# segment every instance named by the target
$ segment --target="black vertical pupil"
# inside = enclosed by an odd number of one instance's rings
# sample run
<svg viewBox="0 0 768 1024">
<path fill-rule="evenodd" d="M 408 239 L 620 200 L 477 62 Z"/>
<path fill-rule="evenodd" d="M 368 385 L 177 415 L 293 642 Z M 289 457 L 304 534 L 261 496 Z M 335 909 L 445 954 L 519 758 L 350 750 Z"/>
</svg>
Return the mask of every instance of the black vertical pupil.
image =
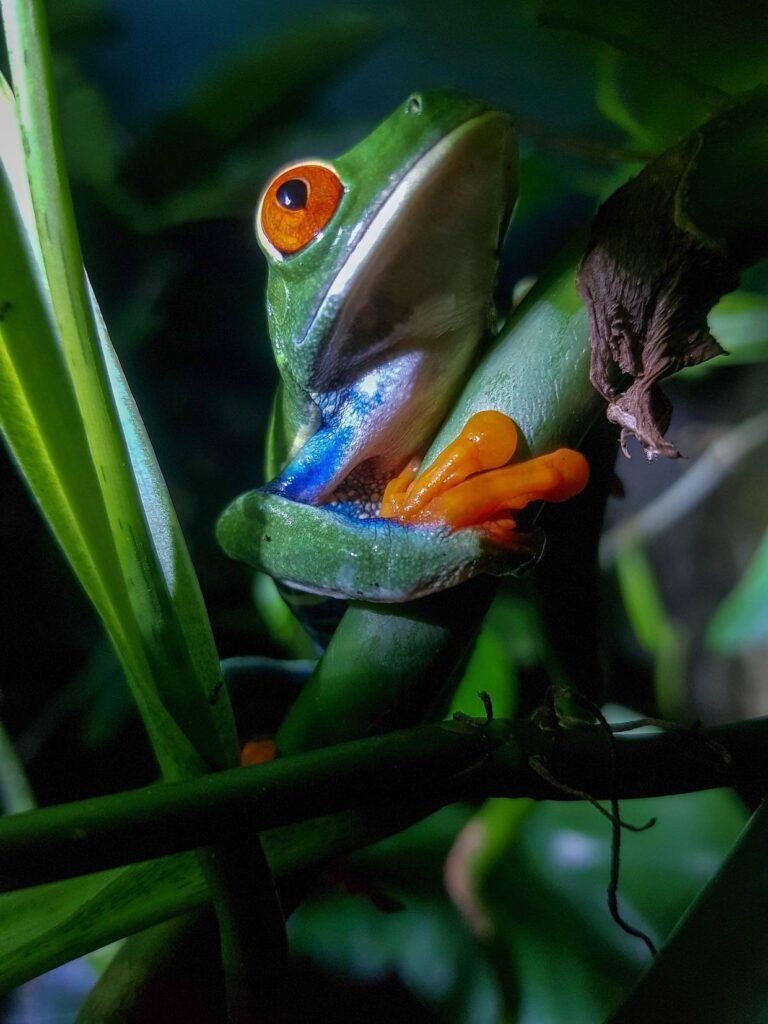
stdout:
<svg viewBox="0 0 768 1024">
<path fill-rule="evenodd" d="M 286 209 L 293 210 L 299 210 L 305 208 L 308 196 L 308 191 L 307 184 L 301 179 L 289 179 L 282 184 L 277 190 L 276 195 L 277 202 Z"/>
</svg>

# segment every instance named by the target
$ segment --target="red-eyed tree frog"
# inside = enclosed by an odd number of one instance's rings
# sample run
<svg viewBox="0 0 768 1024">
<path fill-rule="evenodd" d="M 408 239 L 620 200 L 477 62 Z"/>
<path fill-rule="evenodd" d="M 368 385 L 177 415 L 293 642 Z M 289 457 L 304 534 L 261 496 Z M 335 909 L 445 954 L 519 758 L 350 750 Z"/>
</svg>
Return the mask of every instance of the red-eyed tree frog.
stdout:
<svg viewBox="0 0 768 1024">
<path fill-rule="evenodd" d="M 237 498 L 223 513 L 216 532 L 225 551 L 299 590 L 335 597 L 400 602 L 451 586 L 479 572 L 514 573 L 536 558 L 530 543 L 516 531 L 513 512 L 536 500 L 563 501 L 582 490 L 589 472 L 582 455 L 568 448 L 510 465 L 517 445 L 517 429 L 507 416 L 490 408 L 470 417 L 458 437 L 419 472 L 422 457 L 462 387 L 482 343 L 496 329 L 493 297 L 499 254 L 517 196 L 516 145 L 510 117 L 477 101 L 448 92 L 414 93 L 369 136 L 335 161 L 305 160 L 280 170 L 264 189 L 256 213 L 257 237 L 269 263 L 267 305 L 270 333 L 281 381 L 273 412 L 267 456 L 268 485 Z"/>
</svg>

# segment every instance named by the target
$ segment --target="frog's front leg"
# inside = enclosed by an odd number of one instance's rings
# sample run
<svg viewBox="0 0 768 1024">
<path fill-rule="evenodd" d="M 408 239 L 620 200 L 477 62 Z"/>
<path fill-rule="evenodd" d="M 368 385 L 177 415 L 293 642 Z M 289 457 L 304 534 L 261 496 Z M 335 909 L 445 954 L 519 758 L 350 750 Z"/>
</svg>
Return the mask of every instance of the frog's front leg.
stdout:
<svg viewBox="0 0 768 1024">
<path fill-rule="evenodd" d="M 306 443 L 299 452 L 284 468 L 280 474 L 266 485 L 264 490 L 303 504 L 320 505 L 338 481 L 342 478 L 354 452 L 356 439 L 352 430 L 332 420 L 320 428 Z"/>
<path fill-rule="evenodd" d="M 375 388 L 366 389 L 356 384 L 340 393 L 313 398 L 321 411 L 321 425 L 266 489 L 283 497 L 303 504 L 318 505 L 325 503 L 355 466 L 370 456 L 370 426 L 378 417 L 381 397 Z"/>
<path fill-rule="evenodd" d="M 340 486 L 358 466 L 371 460 L 381 487 L 373 486 L 369 498 L 380 498 L 383 485 L 411 453 L 424 450 L 437 418 L 442 414 L 445 402 L 435 401 L 426 385 L 430 376 L 440 372 L 440 365 L 431 355 L 415 348 L 397 353 L 360 376 L 353 382 L 336 390 L 310 396 L 320 412 L 320 426 L 274 480 L 266 485 L 266 490 L 302 504 L 321 505 L 329 501 Z"/>
</svg>

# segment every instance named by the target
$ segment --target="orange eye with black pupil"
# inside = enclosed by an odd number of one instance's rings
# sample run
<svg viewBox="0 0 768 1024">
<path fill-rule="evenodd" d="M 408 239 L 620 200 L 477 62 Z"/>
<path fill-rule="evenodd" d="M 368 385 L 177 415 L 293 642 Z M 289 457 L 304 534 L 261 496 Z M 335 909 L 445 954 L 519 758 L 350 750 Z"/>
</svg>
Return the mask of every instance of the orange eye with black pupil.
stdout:
<svg viewBox="0 0 768 1024">
<path fill-rule="evenodd" d="M 299 164 L 281 172 L 268 184 L 261 201 L 259 215 L 259 226 L 262 241 L 282 255 L 290 255 L 304 248 L 325 228 L 338 206 L 344 188 L 337 174 L 328 166 L 320 164 Z"/>
</svg>

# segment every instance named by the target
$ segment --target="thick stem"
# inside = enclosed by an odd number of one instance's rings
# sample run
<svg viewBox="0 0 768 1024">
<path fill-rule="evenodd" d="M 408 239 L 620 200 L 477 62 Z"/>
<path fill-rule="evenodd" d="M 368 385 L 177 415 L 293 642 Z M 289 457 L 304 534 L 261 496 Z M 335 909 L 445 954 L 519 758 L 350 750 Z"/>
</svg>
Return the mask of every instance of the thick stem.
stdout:
<svg viewBox="0 0 768 1024">
<path fill-rule="evenodd" d="M 768 718 L 706 729 L 674 730 L 646 736 L 616 735 L 613 751 L 603 730 L 590 726 L 549 731 L 527 721 L 472 721 L 420 727 L 278 760 L 272 763 L 16 815 L 0 820 L 0 889 L 7 891 L 202 846 L 238 841 L 254 833 L 350 809 L 393 801 L 405 811 L 413 803 L 424 814 L 460 799 L 505 796 L 561 800 L 575 797 L 552 781 L 601 799 L 660 796 L 768 779 Z M 533 756 L 546 765 L 548 780 L 529 766 Z"/>
</svg>

